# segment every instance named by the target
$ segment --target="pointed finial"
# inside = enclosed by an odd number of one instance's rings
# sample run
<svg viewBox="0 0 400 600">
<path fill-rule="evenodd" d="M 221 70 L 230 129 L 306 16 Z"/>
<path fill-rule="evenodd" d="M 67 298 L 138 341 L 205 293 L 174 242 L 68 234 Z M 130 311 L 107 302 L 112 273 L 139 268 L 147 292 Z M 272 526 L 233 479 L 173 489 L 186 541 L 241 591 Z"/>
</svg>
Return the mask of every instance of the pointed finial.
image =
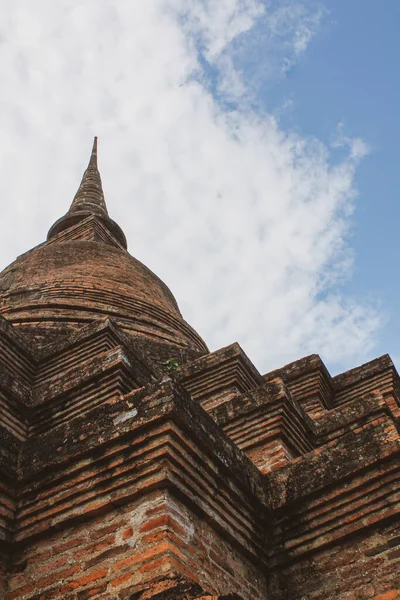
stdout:
<svg viewBox="0 0 400 600">
<path fill-rule="evenodd" d="M 99 215 L 108 215 L 102 185 L 100 174 L 97 165 L 97 137 L 95 137 L 91 154 L 88 166 L 83 176 L 81 183 L 72 203 L 69 212 L 83 211 Z"/>
<path fill-rule="evenodd" d="M 91 155 L 89 163 L 89 167 L 98 168 L 97 163 L 97 140 L 99 139 L 95 135 Z"/>
<path fill-rule="evenodd" d="M 97 163 L 97 135 L 94 140 L 88 166 L 83 175 L 82 180 L 68 212 L 55 223 L 50 229 L 48 236 L 48 241 L 62 231 L 91 216 L 96 217 L 102 222 L 121 244 L 122 248 L 127 248 L 125 235 L 117 223 L 110 219 L 105 202 L 101 179 Z"/>
</svg>

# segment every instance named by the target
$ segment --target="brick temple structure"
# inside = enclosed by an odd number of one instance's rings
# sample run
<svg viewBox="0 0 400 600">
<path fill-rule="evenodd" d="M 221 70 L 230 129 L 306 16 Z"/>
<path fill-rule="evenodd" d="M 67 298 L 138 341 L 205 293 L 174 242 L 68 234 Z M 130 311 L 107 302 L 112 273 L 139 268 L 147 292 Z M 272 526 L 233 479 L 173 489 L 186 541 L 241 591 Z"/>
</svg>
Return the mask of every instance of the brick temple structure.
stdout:
<svg viewBox="0 0 400 600">
<path fill-rule="evenodd" d="M 237 343 L 211 353 L 199 335 L 184 321 L 172 293 L 156 275 L 128 254 L 124 232 L 108 215 L 97 165 L 96 140 L 90 161 L 69 211 L 50 228 L 47 241 L 21 256 L 0 274 L 0 598 L 7 600 L 120 600 L 347 600 L 400 598 L 400 388 L 398 375 L 388 355 L 332 378 L 318 355 L 309 356 L 262 376 Z"/>
</svg>

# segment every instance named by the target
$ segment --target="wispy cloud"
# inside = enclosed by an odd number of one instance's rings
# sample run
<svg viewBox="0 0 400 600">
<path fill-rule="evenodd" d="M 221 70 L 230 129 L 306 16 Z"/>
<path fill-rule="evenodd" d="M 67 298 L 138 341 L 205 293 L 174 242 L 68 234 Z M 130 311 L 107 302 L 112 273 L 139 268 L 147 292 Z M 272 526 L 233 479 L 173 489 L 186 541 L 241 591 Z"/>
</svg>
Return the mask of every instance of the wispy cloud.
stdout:
<svg viewBox="0 0 400 600">
<path fill-rule="evenodd" d="M 213 12 L 208 3 L 198 2 L 189 5 L 188 11 L 191 16 L 187 21 L 190 25 L 186 30 L 194 41 L 199 52 L 210 68 L 216 83 L 215 87 L 221 98 L 231 102 L 240 101 L 242 106 L 245 100 L 252 104 L 257 104 L 257 95 L 262 88 L 270 87 L 278 79 L 285 77 L 299 62 L 329 14 L 327 8 L 318 0 L 250 0 L 241 2 L 236 0 L 227 0 L 222 2 L 217 13 Z M 193 4 L 201 6 L 200 17 L 194 18 L 192 11 Z"/>
<path fill-rule="evenodd" d="M 353 137 L 347 134 L 346 133 L 344 124 L 340 122 L 337 127 L 336 135 L 334 137 L 332 144 L 331 144 L 333 148 L 340 148 L 344 149 L 348 152 L 351 159 L 356 163 L 362 160 L 370 153 L 371 149 L 368 143 L 360 137 Z"/>
<path fill-rule="evenodd" d="M 349 216 L 354 199 L 354 175 L 362 153 L 361 142 L 346 138 L 347 152 L 340 162 L 331 160 L 330 149 L 317 140 L 283 130 L 272 115 L 252 109 L 244 98 L 255 90 L 242 71 L 255 43 L 261 48 L 260 28 L 269 27 L 260 69 L 275 69 L 277 58 L 300 56 L 318 29 L 317 4 L 312 17 L 305 11 L 306 2 L 288 1 L 280 12 L 273 4 L 255 0 L 187 1 L 149 0 L 135 4 L 127 0 L 41 1 L 17 0 L 4 6 L 0 28 L 0 140 L 2 219 L 0 233 L 3 265 L 42 239 L 51 223 L 67 210 L 85 165 L 92 135 L 100 136 L 100 165 L 111 214 L 127 233 L 131 253 L 148 265 L 173 289 L 184 315 L 213 348 L 238 340 L 261 369 L 271 368 L 310 352 L 320 352 L 330 365 L 360 361 L 372 347 L 381 316 L 372 306 L 341 296 L 337 283 L 351 272 L 351 255 L 346 243 Z M 220 94 L 236 98 L 236 107 L 226 108 Z M 220 88 L 209 87 L 210 68 Z"/>
</svg>

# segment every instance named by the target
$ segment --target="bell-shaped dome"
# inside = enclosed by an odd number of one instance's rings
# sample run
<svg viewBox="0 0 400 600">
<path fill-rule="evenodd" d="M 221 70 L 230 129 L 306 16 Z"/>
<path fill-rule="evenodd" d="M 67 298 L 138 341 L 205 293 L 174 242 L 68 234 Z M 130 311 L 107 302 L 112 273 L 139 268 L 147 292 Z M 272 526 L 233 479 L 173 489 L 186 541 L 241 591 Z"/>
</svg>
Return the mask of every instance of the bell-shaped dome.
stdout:
<svg viewBox="0 0 400 600">
<path fill-rule="evenodd" d="M 31 340 L 42 345 L 67 336 L 81 326 L 104 317 L 112 317 L 126 333 L 176 347 L 198 351 L 202 353 L 207 352 L 207 348 L 201 337 L 183 320 L 174 297 L 166 285 L 151 271 L 127 252 L 125 236 L 120 228 L 108 215 L 97 165 L 97 143 L 96 138 L 90 161 L 69 212 L 52 226 L 46 242 L 21 256 L 0 274 L 0 313 Z"/>
</svg>

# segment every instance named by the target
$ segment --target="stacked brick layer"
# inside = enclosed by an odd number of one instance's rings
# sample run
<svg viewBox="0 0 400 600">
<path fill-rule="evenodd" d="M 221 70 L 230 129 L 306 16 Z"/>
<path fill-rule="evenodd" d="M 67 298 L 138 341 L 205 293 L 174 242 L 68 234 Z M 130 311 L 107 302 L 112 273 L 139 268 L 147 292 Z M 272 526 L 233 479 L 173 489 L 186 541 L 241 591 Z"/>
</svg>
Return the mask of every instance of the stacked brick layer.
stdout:
<svg viewBox="0 0 400 600">
<path fill-rule="evenodd" d="M 400 567 L 400 481 L 399 458 L 400 452 L 398 376 L 388 356 L 332 380 L 318 357 L 312 356 L 262 378 L 237 344 L 180 365 L 175 361 L 164 375 L 114 321 L 104 320 L 85 327 L 66 342 L 52 344 L 39 355 L 5 319 L 0 319 L 1 468 L 0 525 L 3 597 L 7 600 L 109 598 L 241 598 L 245 600 L 333 599 L 352 600 L 398 594 Z"/>
</svg>

